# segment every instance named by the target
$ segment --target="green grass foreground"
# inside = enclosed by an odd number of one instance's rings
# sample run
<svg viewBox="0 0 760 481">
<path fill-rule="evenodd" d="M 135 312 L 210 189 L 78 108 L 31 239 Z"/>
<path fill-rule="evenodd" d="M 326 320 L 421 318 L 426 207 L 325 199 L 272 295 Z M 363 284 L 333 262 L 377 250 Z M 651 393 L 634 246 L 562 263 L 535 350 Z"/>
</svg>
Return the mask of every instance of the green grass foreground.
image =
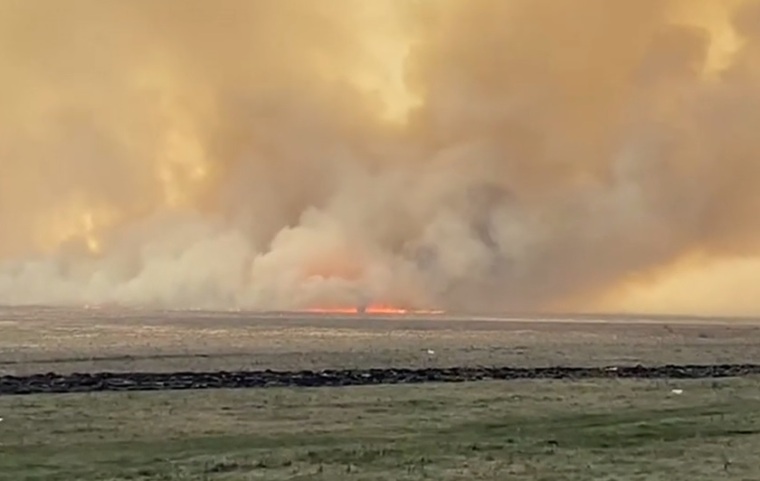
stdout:
<svg viewBox="0 0 760 481">
<path fill-rule="evenodd" d="M 0 397 L 0 480 L 120 481 L 125 480 L 425 480 L 673 480 L 760 479 L 760 384 L 756 378 L 713 381 L 542 381 L 490 382 L 444 385 L 183 392 L 117 393 Z"/>
</svg>

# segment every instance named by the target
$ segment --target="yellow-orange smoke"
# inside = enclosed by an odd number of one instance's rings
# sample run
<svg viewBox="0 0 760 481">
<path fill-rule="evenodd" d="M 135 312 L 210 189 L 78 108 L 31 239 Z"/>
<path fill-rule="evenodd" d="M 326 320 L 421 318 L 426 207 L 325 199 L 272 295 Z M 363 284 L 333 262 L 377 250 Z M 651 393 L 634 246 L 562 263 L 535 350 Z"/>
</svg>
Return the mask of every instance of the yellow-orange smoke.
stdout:
<svg viewBox="0 0 760 481">
<path fill-rule="evenodd" d="M 719 2 L 711 0 L 682 0 L 673 4 L 670 16 L 675 24 L 701 27 L 710 38 L 706 60 L 704 67 L 706 73 L 719 72 L 731 66 L 733 56 L 741 47 L 742 41 L 733 28 L 733 15 L 743 3 L 749 3 L 742 0 L 727 0 Z"/>
<path fill-rule="evenodd" d="M 450 310 L 603 310 L 735 313 L 760 313 L 748 287 L 760 278 L 760 230 L 755 223 L 760 211 L 760 0 L 393 0 L 361 1 L 187 0 L 38 0 L 0 2 L 0 302 L 302 309 L 363 306 L 411 311 L 428 306 Z"/>
</svg>

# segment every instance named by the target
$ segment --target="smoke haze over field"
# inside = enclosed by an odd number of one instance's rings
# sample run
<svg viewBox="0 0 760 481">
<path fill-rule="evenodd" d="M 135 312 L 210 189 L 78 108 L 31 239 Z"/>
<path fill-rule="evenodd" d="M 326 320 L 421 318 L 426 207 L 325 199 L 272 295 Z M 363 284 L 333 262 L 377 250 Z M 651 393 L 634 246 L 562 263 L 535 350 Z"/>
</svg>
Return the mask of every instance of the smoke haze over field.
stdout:
<svg viewBox="0 0 760 481">
<path fill-rule="evenodd" d="M 283 309 L 374 303 L 455 310 L 600 310 L 738 314 L 760 314 L 760 298 L 753 293 L 760 273 L 760 0 L 392 0 L 362 1 L 260 0 L 5 0 L 0 3 L 0 291 L 0 303 L 89 304 L 110 303 L 172 307 Z"/>
</svg>

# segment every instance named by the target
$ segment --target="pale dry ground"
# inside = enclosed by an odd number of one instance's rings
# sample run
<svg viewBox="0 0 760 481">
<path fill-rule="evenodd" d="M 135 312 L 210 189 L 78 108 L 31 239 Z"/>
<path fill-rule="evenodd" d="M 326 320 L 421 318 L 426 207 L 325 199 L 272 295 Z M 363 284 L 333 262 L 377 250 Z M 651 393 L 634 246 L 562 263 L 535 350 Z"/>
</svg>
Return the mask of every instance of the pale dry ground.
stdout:
<svg viewBox="0 0 760 481">
<path fill-rule="evenodd" d="M 167 312 L 67 309 L 0 309 L 0 374 L 25 374 L 38 372 L 222 370 L 249 369 L 291 370 L 295 369 L 499 365 L 523 366 L 694 363 L 760 363 L 760 323 L 747 320 L 704 320 L 676 319 L 645 320 L 625 318 L 586 320 L 524 318 L 508 320 L 447 318 L 440 316 L 421 318 L 338 317 L 298 315 L 269 315 L 229 312 Z"/>
</svg>

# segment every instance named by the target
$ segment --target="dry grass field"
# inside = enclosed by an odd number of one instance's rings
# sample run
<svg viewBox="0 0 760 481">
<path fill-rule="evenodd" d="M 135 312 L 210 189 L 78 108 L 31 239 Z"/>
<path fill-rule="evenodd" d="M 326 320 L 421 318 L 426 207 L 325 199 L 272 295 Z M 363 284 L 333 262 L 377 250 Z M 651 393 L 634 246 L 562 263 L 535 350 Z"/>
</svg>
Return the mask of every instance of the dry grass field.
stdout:
<svg viewBox="0 0 760 481">
<path fill-rule="evenodd" d="M 264 369 L 343 368 L 508 365 L 527 367 L 554 365 L 596 365 L 623 364 L 760 362 L 760 324 L 747 321 L 699 322 L 678 319 L 642 322 L 628 319 L 583 322 L 557 319 L 477 320 L 437 317 L 432 320 L 409 318 L 388 319 L 378 318 L 303 316 L 257 316 L 240 313 L 148 313 L 53 310 L 0 310 L 0 374 L 24 374 L 37 372 L 110 371 L 146 371 Z"/>
<path fill-rule="evenodd" d="M 516 381 L 437 385 L 170 392 L 0 396 L 0 480 L 120 481 L 189 480 L 422 480 L 739 480 L 760 479 L 760 383 L 755 378 L 688 381 L 603 380 L 585 381 Z M 700 322 L 681 320 L 638 322 L 623 319 L 581 322 L 557 319 L 492 320 L 347 318 L 255 316 L 233 313 L 103 313 L 98 311 L 0 310 L 0 374 L 24 374 L 47 371 L 273 369 L 479 365 L 512 365 L 516 366 L 760 362 L 760 326 L 748 321 Z"/>
</svg>

